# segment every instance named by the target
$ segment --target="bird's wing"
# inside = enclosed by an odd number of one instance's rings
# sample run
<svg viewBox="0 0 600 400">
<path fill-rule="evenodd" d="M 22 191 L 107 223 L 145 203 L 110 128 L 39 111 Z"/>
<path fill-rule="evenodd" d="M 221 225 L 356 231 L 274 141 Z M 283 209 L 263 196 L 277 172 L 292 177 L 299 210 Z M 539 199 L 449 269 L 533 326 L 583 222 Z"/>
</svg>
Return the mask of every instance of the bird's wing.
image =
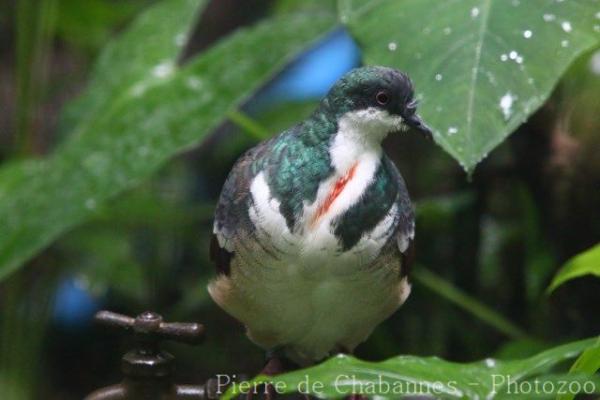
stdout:
<svg viewBox="0 0 600 400">
<path fill-rule="evenodd" d="M 299 124 L 264 142 L 251 149 L 237 161 L 225 183 L 216 209 L 214 229 L 215 236 L 211 244 L 211 257 L 216 263 L 218 272 L 228 274 L 230 262 L 234 252 L 234 239 L 239 238 L 241 234 L 252 237 L 256 234 L 254 225 L 248 215 L 253 201 L 250 189 L 253 179 L 262 171 L 273 183 L 273 195 L 280 204 L 279 210 L 291 231 L 295 223 L 295 219 L 302 211 L 305 198 L 315 197 L 322 179 L 326 178 L 331 172 L 328 150 L 322 146 L 308 145 L 298 139 L 300 135 L 311 136 L 310 130 Z"/>
<path fill-rule="evenodd" d="M 251 200 L 250 185 L 252 180 L 259 171 L 268 151 L 270 141 L 265 141 L 252 148 L 239 158 L 232 169 L 222 189 L 220 197 L 216 207 L 212 238 L 209 252 L 210 258 L 216 265 L 217 274 L 229 274 L 231 260 L 234 254 L 233 241 L 234 235 L 253 233 L 253 225 L 248 214 Z"/>
<path fill-rule="evenodd" d="M 402 260 L 402 275 L 407 276 L 414 261 L 414 256 L 415 252 L 414 247 L 415 230 L 414 211 L 405 183 L 394 163 L 386 156 L 384 156 L 384 161 L 387 165 L 388 170 L 395 180 L 397 185 L 398 191 L 396 201 L 398 212 L 398 219 L 395 236 L 398 248 L 401 254 Z"/>
</svg>

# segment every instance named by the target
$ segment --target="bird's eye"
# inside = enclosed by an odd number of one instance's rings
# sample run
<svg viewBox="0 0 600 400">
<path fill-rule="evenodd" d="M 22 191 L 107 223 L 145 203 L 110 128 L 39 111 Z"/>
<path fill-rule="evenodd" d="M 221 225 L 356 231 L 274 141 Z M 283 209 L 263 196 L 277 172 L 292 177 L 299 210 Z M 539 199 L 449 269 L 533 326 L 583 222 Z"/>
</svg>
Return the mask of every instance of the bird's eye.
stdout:
<svg viewBox="0 0 600 400">
<path fill-rule="evenodd" d="M 385 105 L 389 102 L 389 98 L 388 94 L 384 91 L 381 91 L 376 94 L 376 101 L 381 105 Z"/>
</svg>

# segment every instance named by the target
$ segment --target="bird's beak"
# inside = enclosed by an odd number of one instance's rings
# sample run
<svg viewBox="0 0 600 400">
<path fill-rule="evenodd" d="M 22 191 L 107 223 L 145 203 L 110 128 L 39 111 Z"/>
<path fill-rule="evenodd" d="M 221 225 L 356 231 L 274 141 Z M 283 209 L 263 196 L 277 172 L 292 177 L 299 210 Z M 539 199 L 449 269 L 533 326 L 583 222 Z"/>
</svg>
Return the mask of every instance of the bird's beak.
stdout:
<svg viewBox="0 0 600 400">
<path fill-rule="evenodd" d="M 413 115 L 405 119 L 406 124 L 410 127 L 422 133 L 427 139 L 432 140 L 433 135 L 432 131 L 423 121 L 417 114 L 413 114 Z"/>
</svg>

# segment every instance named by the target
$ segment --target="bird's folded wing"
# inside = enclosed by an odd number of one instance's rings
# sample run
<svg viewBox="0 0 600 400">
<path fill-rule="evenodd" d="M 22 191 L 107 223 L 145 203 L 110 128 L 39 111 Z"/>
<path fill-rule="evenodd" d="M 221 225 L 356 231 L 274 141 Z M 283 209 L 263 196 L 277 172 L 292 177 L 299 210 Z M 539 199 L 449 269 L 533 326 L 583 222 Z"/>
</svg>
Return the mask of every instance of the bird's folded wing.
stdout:
<svg viewBox="0 0 600 400">
<path fill-rule="evenodd" d="M 409 274 L 412 265 L 414 261 L 415 249 L 414 243 L 415 235 L 415 220 L 413 207 L 404 181 L 394 163 L 388 157 L 383 157 L 386 163 L 389 171 L 397 182 L 398 192 L 396 202 L 399 211 L 398 224 L 396 230 L 396 241 L 402 257 L 402 275 L 405 276 Z"/>
</svg>

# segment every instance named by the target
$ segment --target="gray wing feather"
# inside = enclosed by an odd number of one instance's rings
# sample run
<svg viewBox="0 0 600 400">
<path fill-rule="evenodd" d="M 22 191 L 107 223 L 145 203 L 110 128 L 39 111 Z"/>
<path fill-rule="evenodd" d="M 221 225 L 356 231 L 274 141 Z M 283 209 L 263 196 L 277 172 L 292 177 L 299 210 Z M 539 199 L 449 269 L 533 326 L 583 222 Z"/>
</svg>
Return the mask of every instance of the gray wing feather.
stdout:
<svg viewBox="0 0 600 400">
<path fill-rule="evenodd" d="M 231 259 L 234 255 L 233 240 L 234 235 L 245 234 L 253 234 L 254 228 L 248 213 L 253 201 L 250 191 L 251 182 L 260 170 L 267 153 L 270 141 L 266 141 L 259 144 L 249 150 L 238 159 L 227 178 L 222 190 L 216 208 L 213 229 L 214 236 L 211 242 L 210 253 L 210 258 L 215 262 L 218 273 L 229 274 L 229 266 Z"/>
<path fill-rule="evenodd" d="M 398 221 L 396 229 L 395 238 L 402 257 L 402 275 L 408 275 L 414 260 L 414 249 L 415 223 L 414 210 L 404 180 L 393 162 L 387 156 L 383 158 L 387 164 L 388 170 L 395 180 L 397 185 L 398 191 L 396 202 L 398 209 Z"/>
</svg>

